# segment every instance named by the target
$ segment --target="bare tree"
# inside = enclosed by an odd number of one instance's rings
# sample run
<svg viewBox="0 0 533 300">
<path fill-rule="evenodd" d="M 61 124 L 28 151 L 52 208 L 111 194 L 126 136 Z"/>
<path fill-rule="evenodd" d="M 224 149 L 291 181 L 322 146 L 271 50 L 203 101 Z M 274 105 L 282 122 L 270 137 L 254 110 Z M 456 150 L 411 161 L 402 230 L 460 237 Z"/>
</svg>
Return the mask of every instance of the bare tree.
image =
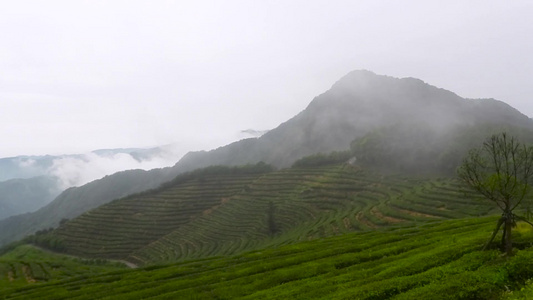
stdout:
<svg viewBox="0 0 533 300">
<path fill-rule="evenodd" d="M 502 214 L 490 239 L 484 249 L 493 241 L 503 224 L 502 247 L 508 256 L 512 254 L 512 244 L 511 231 L 517 220 L 522 220 L 533 226 L 526 218 L 514 214 L 515 209 L 520 206 L 530 193 L 531 189 L 530 183 L 533 178 L 533 147 L 528 147 L 518 142 L 514 137 L 510 137 L 505 133 L 493 135 L 484 142 L 481 148 L 471 150 L 458 170 L 458 176 L 469 186 L 491 201 L 501 210 Z"/>
</svg>

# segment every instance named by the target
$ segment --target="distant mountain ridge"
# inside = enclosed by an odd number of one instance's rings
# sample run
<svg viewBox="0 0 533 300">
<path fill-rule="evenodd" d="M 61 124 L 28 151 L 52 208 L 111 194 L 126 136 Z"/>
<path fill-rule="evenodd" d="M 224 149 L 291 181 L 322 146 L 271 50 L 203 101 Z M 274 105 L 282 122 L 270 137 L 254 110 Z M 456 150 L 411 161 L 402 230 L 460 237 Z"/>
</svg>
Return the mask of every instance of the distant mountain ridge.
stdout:
<svg viewBox="0 0 533 300">
<path fill-rule="evenodd" d="M 34 211 L 47 204 L 55 198 L 62 191 L 57 188 L 57 181 L 55 178 L 47 176 L 39 176 L 28 179 L 11 179 L 6 181 L 0 182 L 0 220 L 13 215 L 30 212 Z"/>
<path fill-rule="evenodd" d="M 70 188 L 63 192 L 47 205 L 34 212 L 10 217 L 0 221 L 0 246 L 15 240 L 19 239 L 38 230 L 57 226 L 62 219 L 68 219 L 76 217 L 84 212 L 97 207 L 112 200 L 157 187 L 164 182 L 168 181 L 175 177 L 177 173 L 173 168 L 164 168 L 149 171 L 137 170 L 132 170 L 120 172 L 89 183 L 80 187 Z"/>
<path fill-rule="evenodd" d="M 170 145 L 146 149 L 138 148 L 106 149 L 97 150 L 83 154 L 48 155 L 40 156 L 23 156 L 0 158 L 0 220 L 11 216 L 35 211 L 49 203 L 65 189 L 74 186 L 79 186 L 119 171 L 130 169 L 152 169 L 158 167 L 169 166 L 175 163 L 179 156 L 173 152 L 174 148 Z"/>
<path fill-rule="evenodd" d="M 408 78 L 399 79 L 387 76 L 377 75 L 369 71 L 353 71 L 336 82 L 331 89 L 314 98 L 304 111 L 258 138 L 245 139 L 210 151 L 189 152 L 172 167 L 143 173 L 138 175 L 137 181 L 126 184 L 114 191 L 107 189 L 107 193 L 93 193 L 102 187 L 109 186 L 111 180 L 127 182 L 133 171 L 122 172 L 77 188 L 67 190 L 48 206 L 42 209 L 39 213 L 13 217 L 0 222 L 0 244 L 9 242 L 33 231 L 55 225 L 64 217 L 72 218 L 86 210 L 108 202 L 118 197 L 155 187 L 181 173 L 213 165 L 235 165 L 252 164 L 263 161 L 279 168 L 288 167 L 299 158 L 321 152 L 347 150 L 353 140 L 363 137 L 372 130 L 385 126 L 393 126 L 406 120 L 444 131 L 457 126 L 491 123 L 508 125 L 522 128 L 533 129 L 533 121 L 529 118 L 507 104 L 493 99 L 473 100 L 462 98 L 452 92 L 432 86 L 418 79 Z"/>
</svg>

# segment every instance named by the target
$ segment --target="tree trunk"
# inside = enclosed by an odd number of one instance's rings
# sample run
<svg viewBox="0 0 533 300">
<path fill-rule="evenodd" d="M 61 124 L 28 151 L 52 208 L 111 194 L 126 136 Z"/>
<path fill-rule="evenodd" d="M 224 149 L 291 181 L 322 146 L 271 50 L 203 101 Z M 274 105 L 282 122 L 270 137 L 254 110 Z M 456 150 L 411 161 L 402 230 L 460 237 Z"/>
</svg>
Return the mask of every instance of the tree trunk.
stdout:
<svg viewBox="0 0 533 300">
<path fill-rule="evenodd" d="M 489 249 L 488 248 L 496 236 L 499 231 L 500 227 L 503 225 L 504 221 L 504 217 L 502 216 L 498 221 L 497 225 L 491 237 L 488 242 L 487 242 L 483 248 L 483 250 Z M 501 242 L 502 248 L 504 243 L 503 239 L 502 238 L 502 244 Z"/>
<path fill-rule="evenodd" d="M 507 232 L 506 228 L 507 224 L 504 216 L 503 224 L 502 237 L 501 236 L 500 250 L 503 251 L 501 252 L 506 251 L 506 236 Z"/>
<path fill-rule="evenodd" d="M 504 248 L 507 255 L 507 256 L 511 256 L 512 254 L 512 244 L 511 233 L 513 222 L 511 218 L 506 218 L 504 225 L 504 232 L 505 238 L 504 243 Z"/>
</svg>

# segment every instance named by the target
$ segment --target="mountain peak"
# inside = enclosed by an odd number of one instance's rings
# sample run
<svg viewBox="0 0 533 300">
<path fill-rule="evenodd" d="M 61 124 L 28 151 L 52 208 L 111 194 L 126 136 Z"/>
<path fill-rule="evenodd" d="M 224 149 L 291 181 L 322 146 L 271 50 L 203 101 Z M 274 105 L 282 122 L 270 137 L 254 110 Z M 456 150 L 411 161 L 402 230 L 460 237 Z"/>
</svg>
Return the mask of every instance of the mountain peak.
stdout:
<svg viewBox="0 0 533 300">
<path fill-rule="evenodd" d="M 361 69 L 363 70 L 356 70 L 352 71 L 345 75 L 335 83 L 332 87 L 332 89 L 339 87 L 353 86 L 354 84 L 367 85 L 372 82 L 374 82 L 380 78 L 385 78 L 388 76 L 378 75 L 372 71 Z"/>
<path fill-rule="evenodd" d="M 394 95 L 402 94 L 423 93 L 427 93 L 438 89 L 438 88 L 430 85 L 419 79 L 410 77 L 406 78 L 399 78 L 383 75 L 379 75 L 371 71 L 365 70 L 356 70 L 350 72 L 344 76 L 333 85 L 330 91 L 341 94 L 354 96 L 357 95 L 363 98 L 371 98 L 375 96 L 389 98 Z"/>
<path fill-rule="evenodd" d="M 332 89 L 338 88 L 340 87 L 344 88 L 348 87 L 355 88 L 353 87 L 362 88 L 374 88 L 378 85 L 404 85 L 412 87 L 415 86 L 422 86 L 436 88 L 420 79 L 412 77 L 400 78 L 384 75 L 377 74 L 371 71 L 364 69 L 359 70 L 355 70 L 350 72 L 337 81 L 332 87 Z"/>
</svg>

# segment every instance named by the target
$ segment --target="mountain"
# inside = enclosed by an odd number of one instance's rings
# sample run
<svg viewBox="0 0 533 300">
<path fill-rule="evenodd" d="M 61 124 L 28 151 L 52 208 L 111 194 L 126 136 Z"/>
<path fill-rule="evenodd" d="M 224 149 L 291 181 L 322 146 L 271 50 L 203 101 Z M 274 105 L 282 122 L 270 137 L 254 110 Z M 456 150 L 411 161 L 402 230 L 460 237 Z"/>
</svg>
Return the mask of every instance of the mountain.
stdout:
<svg viewBox="0 0 533 300">
<path fill-rule="evenodd" d="M 415 123 L 407 121 L 390 126 L 385 126 L 370 131 L 362 137 L 355 140 L 351 143 L 351 152 L 356 157 L 359 165 L 389 173 L 416 174 L 420 175 L 437 174 L 444 176 L 455 176 L 456 169 L 470 149 L 480 147 L 487 137 L 495 133 L 506 132 L 525 144 L 533 144 L 533 131 L 527 128 L 513 126 L 502 123 L 483 123 L 472 125 L 458 125 L 448 130 L 440 130 L 433 128 L 425 123 Z"/>
<path fill-rule="evenodd" d="M 56 226 L 62 218 L 72 218 L 87 209 L 93 208 L 122 196 L 155 187 L 181 173 L 213 165 L 234 165 L 253 164 L 262 161 L 279 168 L 288 167 L 300 158 L 321 152 L 341 151 L 348 150 L 353 141 L 362 138 L 370 132 L 385 127 L 393 127 L 400 123 L 408 121 L 444 134 L 461 126 L 483 126 L 487 124 L 505 125 L 529 130 L 533 128 L 533 121 L 515 109 L 500 101 L 492 99 L 473 100 L 462 98 L 452 92 L 432 86 L 418 79 L 408 78 L 401 79 L 379 75 L 366 71 L 355 71 L 346 75 L 333 85 L 331 89 L 313 99 L 307 108 L 294 117 L 258 138 L 245 139 L 210 151 L 189 152 L 171 168 L 140 174 L 138 180 L 122 187 L 115 187 L 112 193 L 92 193 L 102 189 L 106 190 L 112 180 L 127 181 L 132 171 L 116 174 L 109 178 L 104 178 L 89 185 L 69 190 L 61 195 L 52 203 L 35 214 L 15 217 L 0 222 L 0 244 L 11 241 L 33 231 L 50 226 Z M 56 212 L 57 203 L 61 203 L 61 212 Z"/>
<path fill-rule="evenodd" d="M 57 157 L 46 155 L 48 156 L 20 156 L 14 157 L 0 158 L 0 170 L 3 170 L 0 174 L 0 181 L 5 181 L 11 179 L 23 179 L 35 177 L 48 175 L 46 171 L 48 169 L 53 165 L 53 160 Z"/>
<path fill-rule="evenodd" d="M 1 222 L 0 244 L 48 225 L 60 224 L 57 229 L 40 231 L 21 241 L 83 257 L 73 258 L 78 265 L 61 265 L 59 255 L 51 261 L 31 262 L 24 253 L 37 253 L 43 249 L 15 244 L 3 249 L 8 255 L 0 260 L 1 296 L 15 298 L 115 297 L 132 299 L 143 298 L 310 298 L 420 299 L 435 298 L 495 299 L 516 292 L 517 297 L 531 295 L 533 230 L 518 222 L 516 232 L 516 256 L 503 258 L 498 250 L 479 251 L 493 229 L 496 209 L 488 201 L 479 201 L 475 192 L 462 190 L 463 185 L 444 171 L 452 171 L 465 151 L 492 131 L 507 129 L 529 142 L 533 141 L 532 120 L 506 104 L 493 99 L 470 100 L 412 78 L 400 79 L 376 75 L 367 71 L 356 71 L 347 75 L 295 117 L 257 139 L 247 139 L 210 151 L 189 153 L 173 167 L 148 171 L 124 171 L 64 192 L 49 205 L 35 213 L 9 218 Z M 111 267 L 100 258 L 123 259 L 148 268 L 99 274 L 97 269 L 79 264 L 102 264 L 101 272 Z M 198 167 L 216 164 L 241 165 L 261 160 L 274 164 L 278 170 L 263 162 L 236 167 L 224 166 Z M 30 286 L 34 281 L 51 282 Z M 58 221 L 68 214 L 72 219 Z M 520 289 L 526 283 L 529 290 Z"/>
<path fill-rule="evenodd" d="M 466 126 L 480 124 L 503 124 L 515 127 L 533 129 L 533 121 L 512 107 L 500 101 L 492 99 L 464 99 L 449 91 L 432 86 L 418 79 L 408 78 L 401 79 L 378 75 L 368 71 L 353 71 L 334 84 L 331 89 L 315 98 L 304 111 L 259 138 L 244 140 L 210 151 L 188 153 L 175 165 L 181 168 L 202 167 L 213 165 L 234 165 L 263 161 L 278 167 L 289 167 L 296 159 L 320 152 L 342 151 L 348 149 L 352 141 L 375 129 L 406 122 L 417 123 L 443 133 L 457 126 Z"/>
<path fill-rule="evenodd" d="M 34 211 L 44 206 L 54 199 L 61 191 L 57 188 L 57 181 L 55 178 L 47 176 L 40 176 L 27 179 L 13 179 L 2 182 L 0 182 L 0 220 L 10 216 Z"/>
</svg>

